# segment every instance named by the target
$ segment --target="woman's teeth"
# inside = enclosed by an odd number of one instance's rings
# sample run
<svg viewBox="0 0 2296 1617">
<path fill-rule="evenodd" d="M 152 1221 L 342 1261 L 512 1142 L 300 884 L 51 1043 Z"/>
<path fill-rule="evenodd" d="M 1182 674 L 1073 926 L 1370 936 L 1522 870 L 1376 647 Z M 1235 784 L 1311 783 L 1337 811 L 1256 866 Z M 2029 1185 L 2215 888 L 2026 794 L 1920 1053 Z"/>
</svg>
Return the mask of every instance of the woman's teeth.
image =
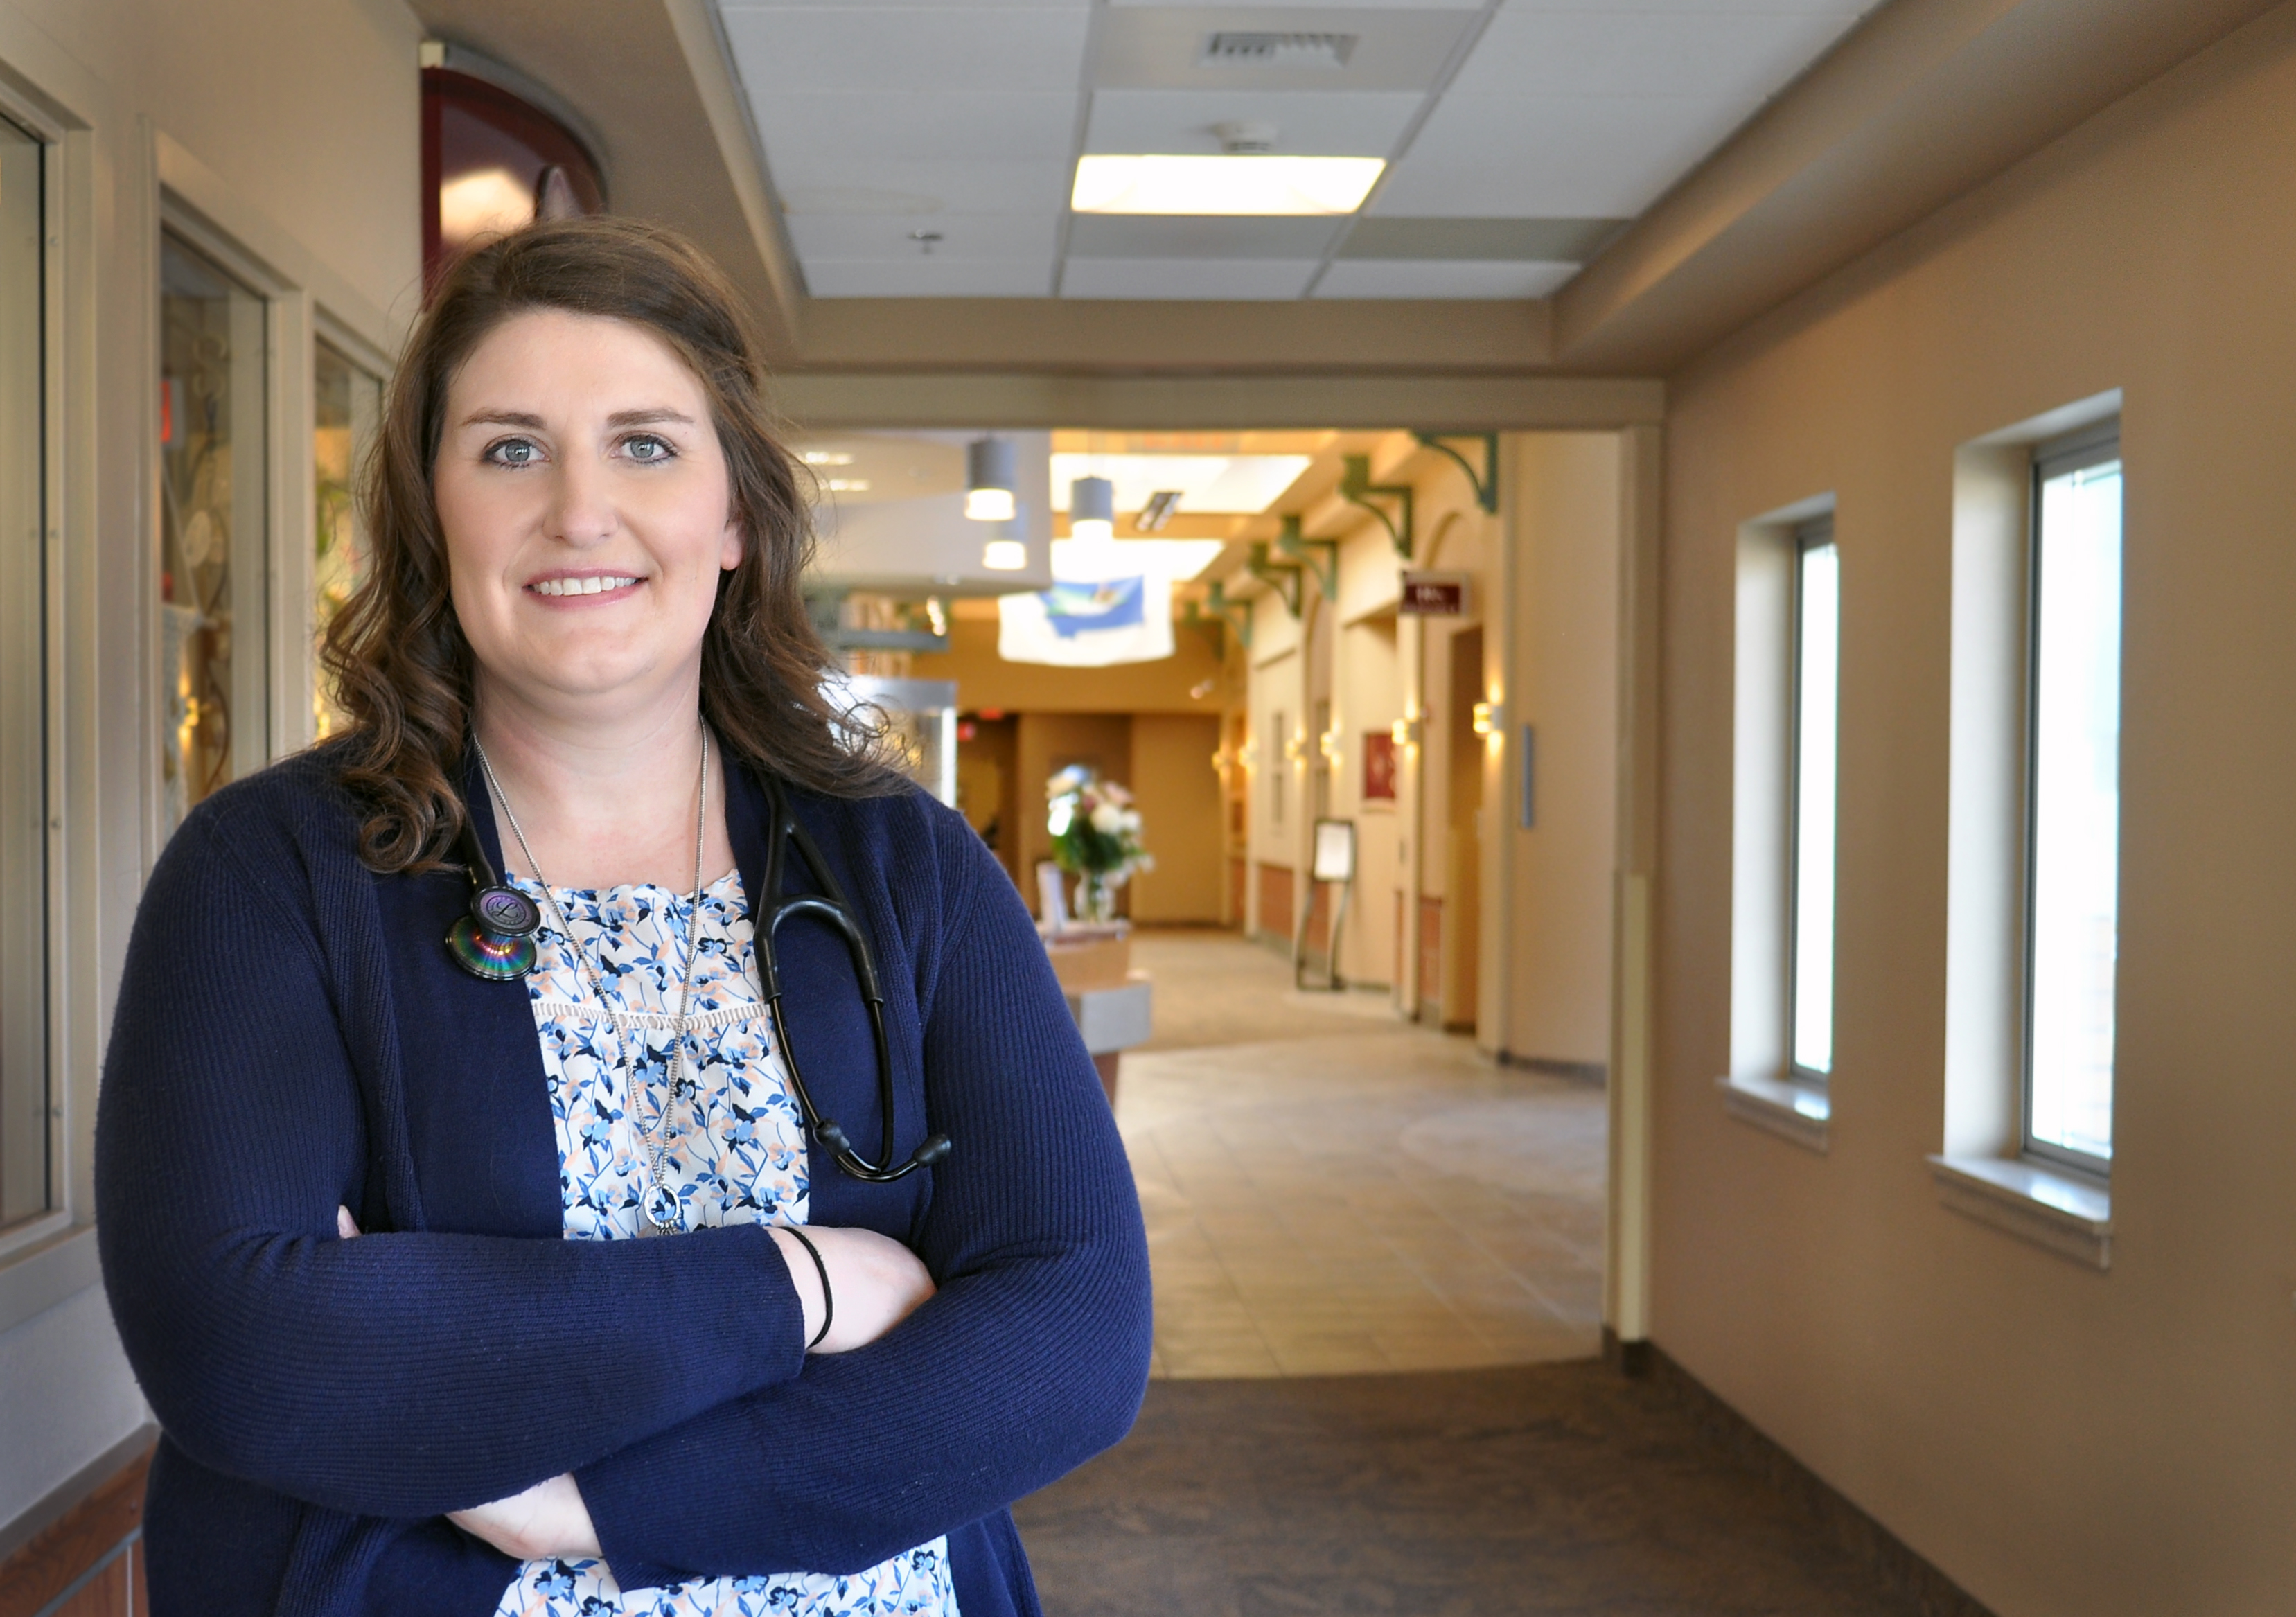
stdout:
<svg viewBox="0 0 2296 1617">
<path fill-rule="evenodd" d="M 558 596 L 603 593 L 638 583 L 637 578 L 620 576 L 594 576 L 583 578 L 562 578 L 539 580 L 529 587 L 537 593 L 546 595 Z"/>
</svg>

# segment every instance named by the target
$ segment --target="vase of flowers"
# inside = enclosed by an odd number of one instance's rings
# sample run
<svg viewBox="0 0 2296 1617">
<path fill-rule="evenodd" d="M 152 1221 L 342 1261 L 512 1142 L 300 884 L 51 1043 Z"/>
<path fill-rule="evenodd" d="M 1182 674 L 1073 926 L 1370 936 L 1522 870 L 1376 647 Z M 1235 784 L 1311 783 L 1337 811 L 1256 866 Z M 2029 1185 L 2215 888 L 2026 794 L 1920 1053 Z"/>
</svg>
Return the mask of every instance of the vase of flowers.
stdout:
<svg viewBox="0 0 2296 1617">
<path fill-rule="evenodd" d="M 1088 924 L 1113 922 L 1117 893 L 1133 873 L 1154 866 L 1141 841 L 1142 818 L 1127 790 L 1078 764 L 1055 773 L 1047 782 L 1048 819 L 1054 861 L 1062 871 L 1078 878 L 1075 904 L 1076 920 Z"/>
</svg>

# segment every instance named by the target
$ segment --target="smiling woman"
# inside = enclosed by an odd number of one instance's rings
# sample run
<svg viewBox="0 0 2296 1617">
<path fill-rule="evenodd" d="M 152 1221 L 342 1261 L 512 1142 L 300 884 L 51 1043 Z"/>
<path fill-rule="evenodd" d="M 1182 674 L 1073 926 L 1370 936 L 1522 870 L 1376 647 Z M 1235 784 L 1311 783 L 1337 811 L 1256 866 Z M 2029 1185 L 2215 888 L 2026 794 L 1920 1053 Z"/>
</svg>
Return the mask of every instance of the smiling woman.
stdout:
<svg viewBox="0 0 2296 1617">
<path fill-rule="evenodd" d="M 1149 1320 L 1144 1235 L 1113 1120 L 1031 923 L 996 859 L 961 819 L 894 775 L 824 686 L 829 662 L 798 594 L 810 538 L 795 464 L 767 428 L 757 346 L 730 287 L 680 238 L 627 221 L 540 225 L 473 252 L 447 276 L 392 380 L 366 497 L 373 562 L 326 640 L 348 726 L 317 749 L 217 791 L 192 812 L 154 873 L 132 938 L 98 1120 L 99 1242 L 122 1341 L 162 1428 L 145 1514 L 152 1596 L 160 1608 L 490 1613 L 1034 1613 L 1036 1599 L 1006 1507 L 1121 1436 L 1145 1384 Z"/>
</svg>

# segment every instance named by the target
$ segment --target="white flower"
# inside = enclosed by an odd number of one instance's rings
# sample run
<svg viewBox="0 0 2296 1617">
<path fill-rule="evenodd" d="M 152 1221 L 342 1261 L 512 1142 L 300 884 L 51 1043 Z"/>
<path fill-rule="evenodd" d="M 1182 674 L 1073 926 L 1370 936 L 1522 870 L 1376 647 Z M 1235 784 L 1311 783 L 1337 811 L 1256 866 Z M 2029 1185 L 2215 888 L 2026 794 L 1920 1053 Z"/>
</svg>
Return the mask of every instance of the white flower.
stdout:
<svg viewBox="0 0 2296 1617">
<path fill-rule="evenodd" d="M 1123 830 L 1126 812 L 1111 801 L 1102 801 L 1091 810 L 1090 822 L 1094 830 L 1104 835 L 1114 836 Z"/>
<path fill-rule="evenodd" d="M 1056 838 L 1064 835 L 1070 827 L 1073 813 L 1073 804 L 1067 800 L 1056 800 L 1050 808 L 1047 825 L 1049 834 Z"/>
<path fill-rule="evenodd" d="M 1125 832 L 1136 834 L 1142 829 L 1142 817 L 1136 809 L 1124 808 L 1119 815 L 1120 828 Z"/>
</svg>

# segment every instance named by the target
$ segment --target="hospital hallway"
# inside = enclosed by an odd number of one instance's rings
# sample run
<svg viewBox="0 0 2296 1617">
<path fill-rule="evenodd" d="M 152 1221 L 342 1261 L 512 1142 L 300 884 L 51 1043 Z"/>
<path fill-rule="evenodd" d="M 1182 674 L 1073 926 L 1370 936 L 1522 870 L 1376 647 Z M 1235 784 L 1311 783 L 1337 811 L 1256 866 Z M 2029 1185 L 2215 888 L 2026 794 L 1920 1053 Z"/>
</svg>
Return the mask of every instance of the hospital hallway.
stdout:
<svg viewBox="0 0 2296 1617">
<path fill-rule="evenodd" d="M 0 1617 L 200 1612 L 226 1478 L 292 1547 L 242 1608 L 469 1617 L 538 1579 L 647 1589 L 582 1617 L 2290 1617 L 2296 1613 L 2296 0 L 0 0 Z M 738 1052 L 604 1073 L 545 994 L 532 1044 L 501 977 L 560 975 L 488 885 L 487 816 L 525 816 L 509 874 L 563 874 L 554 824 L 688 891 L 662 753 L 537 806 L 502 721 L 477 601 L 570 684 L 549 724 L 592 746 L 624 641 L 701 759 L 698 865 L 723 818 L 749 935 L 615 922 L 616 949 L 676 951 L 678 1009 L 619 1007 Z M 564 1294 L 562 1237 L 801 1220 L 902 1243 L 845 1284 L 783 1232 L 585 1255 L 613 1306 Z M 825 1317 L 749 1350 L 757 1292 L 701 1274 L 747 1252 Z M 204 870 L 269 951 L 242 969 L 234 925 L 165 931 Z M 228 1063 L 160 1006 L 189 996 L 262 1060 Z M 332 1146 L 241 1095 L 260 1080 L 343 1131 Z M 559 1531 L 504 1543 L 486 1512 L 533 1494 Z M 243 808 L 316 792 L 295 833 Z M 400 1597 L 453 1564 L 463 1604 Z M 486 1450 L 449 1466 L 425 1416 Z M 523 1616 L 578 1617 L 570 1582 Z"/>
<path fill-rule="evenodd" d="M 1598 1358 L 1606 1106 L 1598 1084 L 1493 1065 L 1465 1038 L 1398 1022 L 1384 993 L 1298 992 L 1290 964 L 1273 950 L 1208 928 L 1138 932 L 1132 951 L 1172 1007 L 1150 1043 L 1123 1055 L 1117 1112 L 1143 1199 L 1157 1294 L 1153 1375 L 1140 1423 L 1126 1442 L 1016 1509 L 1048 1617 L 1275 1617 L 1280 1613 L 1682 1613 L 1833 1617 L 1926 1611 L 1896 1570 L 1810 1527 L 1823 1519 L 1770 1454 L 1691 1383 L 1622 1376 Z"/>
</svg>

